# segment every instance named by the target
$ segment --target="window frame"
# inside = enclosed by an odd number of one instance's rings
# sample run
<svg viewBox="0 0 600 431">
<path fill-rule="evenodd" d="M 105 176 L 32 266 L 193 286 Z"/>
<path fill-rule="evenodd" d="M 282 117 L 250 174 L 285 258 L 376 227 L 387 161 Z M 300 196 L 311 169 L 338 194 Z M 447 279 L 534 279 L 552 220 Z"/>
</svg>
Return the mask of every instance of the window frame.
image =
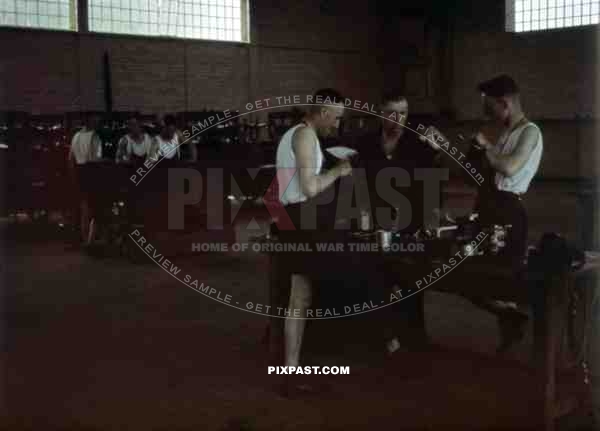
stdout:
<svg viewBox="0 0 600 431">
<path fill-rule="evenodd" d="M 252 39 L 251 24 L 251 7 L 250 0 L 232 0 L 240 2 L 239 28 L 241 39 L 221 39 L 217 38 L 188 36 L 186 32 L 198 25 L 194 19 L 198 17 L 199 24 L 208 23 L 204 15 L 192 15 L 191 26 L 185 26 L 185 13 L 177 18 L 173 27 L 183 29 L 184 35 L 170 34 L 142 33 L 138 33 L 113 31 L 109 28 L 100 30 L 92 30 L 90 8 L 91 10 L 90 0 L 69 0 L 69 15 L 67 19 L 69 23 L 69 28 L 45 26 L 39 26 L 39 14 L 36 18 L 38 26 L 18 25 L 16 18 L 17 10 L 16 2 L 24 0 L 8 0 L 15 2 L 15 11 L 5 13 L 15 13 L 15 24 L 0 24 L 0 29 L 10 29 L 26 31 L 43 31 L 101 35 L 111 37 L 143 38 L 177 40 L 202 41 L 246 45 L 250 44 Z M 152 19 L 157 13 L 152 10 L 144 11 L 148 21 L 144 23 L 149 30 L 153 24 Z M 112 20 L 112 11 L 111 18 L 108 22 L 112 24 L 130 25 L 133 21 L 126 21 Z M 44 0 L 25 0 L 26 1 L 35 1 L 37 12 L 41 2 L 48 3 Z M 233 15 L 228 18 L 217 16 L 222 19 L 234 20 Z M 210 30 L 215 30 L 218 36 L 218 30 L 209 26 Z M 227 33 L 231 29 L 227 28 L 223 30 Z M 187 5 L 183 5 L 184 10 Z M 191 0 L 186 3 L 191 3 Z"/>
<path fill-rule="evenodd" d="M 65 1 L 55 0 L 9 0 L 6 2 L 14 1 L 14 11 L 0 9 L 0 14 L 5 15 L 14 15 L 14 23 L 6 24 L 0 22 L 0 28 L 7 28 L 29 30 L 54 31 L 74 33 L 79 32 L 78 8 L 79 0 L 69 0 Z M 32 25 L 19 23 L 20 16 L 27 20 L 34 20 L 36 24 Z M 56 9 L 58 14 L 48 12 L 49 5 Z M 59 23 L 64 22 L 68 23 L 66 27 L 61 26 L 57 24 L 51 25 L 51 22 Z M 67 16 L 61 14 L 63 8 L 69 11 Z M 35 11 L 27 10 L 31 5 L 35 5 Z M 44 12 L 40 12 L 40 6 L 46 8 Z"/>
<path fill-rule="evenodd" d="M 592 28 L 600 25 L 600 0 L 581 0 L 580 4 L 564 4 L 573 0 L 505 0 L 505 5 L 504 12 L 505 23 L 504 27 L 506 32 L 521 34 L 562 31 L 568 30 L 579 29 Z M 576 16 L 572 14 L 559 17 L 555 14 L 558 8 L 571 8 L 573 14 L 575 11 L 575 6 L 588 8 L 588 12 L 584 15 L 585 11 Z M 531 4 L 531 8 L 522 10 L 529 13 L 523 21 L 518 21 L 517 10 L 517 2 L 524 2 L 526 1 Z M 519 28 L 518 23 L 527 24 L 527 28 Z M 597 12 L 596 17 L 592 12 L 597 3 Z M 537 21 L 534 18 L 533 12 L 536 12 Z M 590 23 L 581 23 L 586 21 L 587 17 Z M 568 19 L 570 24 L 565 24 Z M 533 2 L 536 4 L 535 9 Z M 544 19 L 540 19 L 543 15 Z"/>
<path fill-rule="evenodd" d="M 185 2 L 178 2 L 179 10 L 174 12 L 168 11 L 165 13 L 174 17 L 174 21 L 153 23 L 152 19 L 157 16 L 157 12 L 153 9 L 143 10 L 149 21 L 139 24 L 146 25 L 148 29 L 153 25 L 156 25 L 168 34 L 163 34 L 138 32 L 136 33 L 124 31 L 124 32 L 104 29 L 100 30 L 93 29 L 92 22 L 93 16 L 87 16 L 88 28 L 88 33 L 116 36 L 184 40 L 217 42 L 237 44 L 249 44 L 251 40 L 250 25 L 250 0 L 232 0 L 235 2 L 239 1 L 240 5 L 239 28 L 241 39 L 233 39 L 219 38 L 219 34 L 226 34 L 231 30 L 228 28 L 220 29 L 220 27 L 204 26 L 201 24 L 210 22 L 204 19 L 209 17 L 203 15 L 193 14 L 189 17 L 185 12 L 186 8 L 196 8 L 200 9 L 201 5 L 193 6 L 191 4 L 193 0 L 189 0 Z M 203 31 L 210 30 L 215 37 L 211 37 L 191 36 L 190 32 L 196 33 L 201 27 Z M 103 18 L 101 22 L 113 24 L 119 22 L 126 26 L 136 24 L 131 17 L 128 21 L 121 21 L 113 20 L 105 21 Z M 218 15 L 216 16 L 222 24 L 227 18 L 224 16 Z M 195 17 L 201 23 L 195 32 L 196 25 Z M 87 6 L 91 6 L 89 0 L 79 0 L 85 1 Z M 190 25 L 185 23 L 190 21 Z"/>
</svg>

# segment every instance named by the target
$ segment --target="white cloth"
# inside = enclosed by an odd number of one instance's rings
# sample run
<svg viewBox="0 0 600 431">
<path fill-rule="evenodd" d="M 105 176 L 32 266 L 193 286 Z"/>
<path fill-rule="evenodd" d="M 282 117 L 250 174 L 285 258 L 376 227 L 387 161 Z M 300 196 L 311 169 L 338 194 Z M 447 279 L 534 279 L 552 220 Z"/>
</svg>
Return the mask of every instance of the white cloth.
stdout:
<svg viewBox="0 0 600 431">
<path fill-rule="evenodd" d="M 150 155 L 152 145 L 152 141 L 149 135 L 143 132 L 141 142 L 136 141 L 128 134 L 124 135 L 119 141 L 117 157 L 117 161 L 128 161 L 132 155 L 143 157 Z"/>
<path fill-rule="evenodd" d="M 93 130 L 89 130 L 84 128 L 73 136 L 70 151 L 70 157 L 74 159 L 77 165 L 81 165 L 93 161 L 102 159 L 102 144 L 99 137 Z"/>
<path fill-rule="evenodd" d="M 300 128 L 306 126 L 301 123 L 289 129 L 282 137 L 278 145 L 276 157 L 277 178 L 279 189 L 279 200 L 283 205 L 287 205 L 306 201 L 307 199 L 301 188 L 300 181 L 300 177 L 292 144 L 295 132 Z M 313 173 L 318 176 L 321 172 L 324 158 L 318 138 L 315 136 L 313 151 L 313 155 L 315 162 Z"/>
<path fill-rule="evenodd" d="M 154 146 L 157 152 L 157 156 L 166 158 L 167 159 L 179 158 L 179 140 L 176 133 L 172 139 L 168 141 L 163 139 L 160 134 L 154 137 Z"/>
<path fill-rule="evenodd" d="M 532 122 L 528 122 L 518 127 L 510 133 L 506 132 L 499 138 L 498 149 L 498 154 L 509 154 L 513 152 L 523 131 L 529 127 L 534 127 L 538 133 L 537 143 L 530 154 L 526 163 L 511 178 L 500 173 L 496 173 L 495 178 L 495 184 L 499 190 L 520 194 L 526 193 L 529 187 L 531 181 L 537 172 L 543 153 L 543 139 L 541 131 L 537 125 Z"/>
</svg>

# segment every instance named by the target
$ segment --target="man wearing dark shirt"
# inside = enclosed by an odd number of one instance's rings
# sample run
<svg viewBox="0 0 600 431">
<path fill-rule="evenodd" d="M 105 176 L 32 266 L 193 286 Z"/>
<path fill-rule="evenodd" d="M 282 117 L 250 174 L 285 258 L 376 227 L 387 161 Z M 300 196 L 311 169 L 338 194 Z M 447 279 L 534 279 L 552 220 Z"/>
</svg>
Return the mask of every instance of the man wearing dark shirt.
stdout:
<svg viewBox="0 0 600 431">
<path fill-rule="evenodd" d="M 432 139 L 428 139 L 407 127 L 408 105 L 407 99 L 395 92 L 383 98 L 381 108 L 383 120 L 379 130 L 362 138 L 358 145 L 359 155 L 359 167 L 364 169 L 368 185 L 370 210 L 374 218 L 374 226 L 386 228 L 389 208 L 400 210 L 391 212 L 396 221 L 392 223 L 399 231 L 412 233 L 427 224 L 430 211 L 425 210 L 425 183 L 418 173 L 422 169 L 438 167 L 441 152 Z M 392 313 L 399 321 L 386 331 L 388 353 L 392 353 L 400 347 L 421 347 L 427 344 L 427 338 L 425 330 L 423 294 L 417 294 L 391 307 Z M 429 132 L 439 134 L 437 130 L 430 127 Z M 397 193 L 389 194 L 390 185 Z M 436 202 L 441 203 L 441 197 L 437 196 Z"/>
<path fill-rule="evenodd" d="M 405 211 L 399 216 L 403 220 L 398 227 L 402 232 L 414 232 L 425 224 L 425 218 L 429 216 L 424 210 L 424 182 L 419 173 L 419 170 L 438 167 L 441 152 L 435 144 L 407 126 L 408 104 L 404 97 L 394 93 L 384 97 L 382 105 L 382 125 L 378 131 L 364 136 L 359 143 L 359 167 L 365 169 L 369 193 L 370 206 L 377 225 L 384 226 L 385 219 L 377 209 L 386 208 L 407 208 L 404 197 L 410 202 L 410 211 Z M 399 181 L 385 173 L 386 168 L 399 168 L 395 171 L 388 169 L 389 175 L 400 172 L 409 176 Z M 392 188 L 399 193 L 389 194 L 385 190 L 390 188 L 390 180 Z M 438 134 L 431 126 L 428 131 Z"/>
</svg>

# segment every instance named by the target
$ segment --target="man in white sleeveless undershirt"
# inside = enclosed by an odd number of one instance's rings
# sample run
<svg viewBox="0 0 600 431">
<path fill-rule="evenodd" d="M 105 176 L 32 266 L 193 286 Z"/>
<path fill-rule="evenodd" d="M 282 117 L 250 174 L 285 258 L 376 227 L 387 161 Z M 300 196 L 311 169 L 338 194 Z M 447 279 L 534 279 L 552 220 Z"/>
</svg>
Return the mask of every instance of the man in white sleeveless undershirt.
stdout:
<svg viewBox="0 0 600 431">
<path fill-rule="evenodd" d="M 352 168 L 349 161 L 343 160 L 327 171 L 323 170 L 324 157 L 319 139 L 330 136 L 337 133 L 344 110 L 343 100 L 340 94 L 332 89 L 323 89 L 315 93 L 310 107 L 302 122 L 291 128 L 283 135 L 278 145 L 276 159 L 279 200 L 289 214 L 297 232 L 302 229 L 300 209 L 314 201 L 321 193 L 333 186 L 338 179 L 351 174 Z M 285 366 L 298 366 L 306 319 L 286 319 L 284 326 Z M 311 282 L 305 274 L 291 272 L 291 289 L 288 308 L 300 310 L 300 316 L 306 316 L 306 311 L 311 304 Z M 285 232 L 280 231 L 280 237 L 284 238 Z"/>
<path fill-rule="evenodd" d="M 537 172 L 542 158 L 543 148 L 543 139 L 541 130 L 537 125 L 528 120 L 522 108 L 519 87 L 511 76 L 501 75 L 479 84 L 478 89 L 481 94 L 484 113 L 487 118 L 502 127 L 502 134 L 494 145 L 481 132 L 475 136 L 475 140 L 484 152 L 484 158 L 491 169 L 491 184 L 480 192 L 477 207 L 481 223 L 485 225 L 512 225 L 508 238 L 506 250 L 507 256 L 517 267 L 521 264 L 527 248 L 528 230 L 528 219 L 523 200 L 532 180 Z M 523 336 L 526 315 L 515 311 L 516 305 L 481 299 L 473 301 L 497 315 L 502 339 L 498 351 L 505 351 Z"/>
</svg>

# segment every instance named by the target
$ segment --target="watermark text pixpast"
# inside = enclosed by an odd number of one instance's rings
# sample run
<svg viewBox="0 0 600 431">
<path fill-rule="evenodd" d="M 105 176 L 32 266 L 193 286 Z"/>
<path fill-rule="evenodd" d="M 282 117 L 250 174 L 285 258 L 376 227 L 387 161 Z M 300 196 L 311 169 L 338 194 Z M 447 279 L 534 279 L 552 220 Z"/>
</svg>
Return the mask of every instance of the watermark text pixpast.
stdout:
<svg viewBox="0 0 600 431">
<path fill-rule="evenodd" d="M 316 366 L 269 366 L 267 370 L 268 374 L 287 375 L 294 374 L 333 375 L 350 375 L 350 366 L 322 366 L 324 367 Z"/>
</svg>

